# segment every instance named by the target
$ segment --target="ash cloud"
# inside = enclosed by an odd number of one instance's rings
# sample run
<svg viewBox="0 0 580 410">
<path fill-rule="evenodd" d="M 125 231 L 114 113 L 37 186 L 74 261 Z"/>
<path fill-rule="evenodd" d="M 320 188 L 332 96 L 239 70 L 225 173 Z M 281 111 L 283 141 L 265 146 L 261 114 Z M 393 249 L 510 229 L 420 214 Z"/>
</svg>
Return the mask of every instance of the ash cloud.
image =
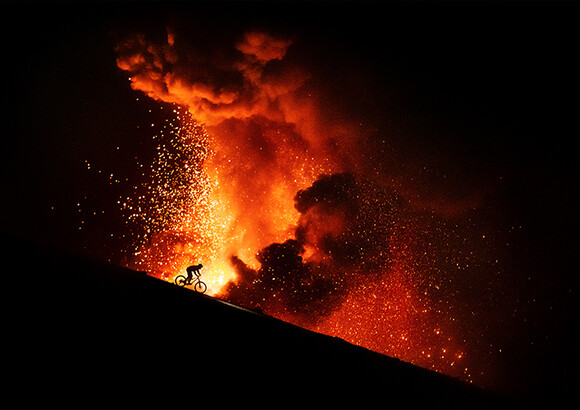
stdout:
<svg viewBox="0 0 580 410">
<path fill-rule="evenodd" d="M 299 191 L 294 198 L 296 208 L 301 214 L 295 230 L 295 239 L 290 239 L 282 243 L 273 243 L 260 250 L 256 258 L 262 266 L 254 271 L 235 255 L 230 258 L 237 273 L 237 278 L 226 285 L 219 296 L 235 303 L 274 314 L 290 315 L 302 324 L 316 323 L 338 308 L 358 277 L 380 276 L 386 273 L 390 258 L 388 245 L 398 201 L 394 193 L 380 189 L 371 182 L 361 179 L 350 173 L 340 173 L 329 175 L 322 175 L 309 188 Z"/>
<path fill-rule="evenodd" d="M 340 105 L 336 96 L 336 83 L 329 77 L 330 67 L 321 70 L 311 56 L 312 51 L 307 43 L 288 35 L 272 34 L 258 29 L 229 35 L 223 38 L 199 32 L 168 28 L 166 39 L 152 38 L 140 33 L 127 36 L 116 45 L 117 66 L 130 74 L 131 88 L 145 92 L 152 99 L 186 106 L 197 121 L 203 123 L 216 139 L 235 145 L 243 142 L 246 137 L 264 137 L 264 131 L 249 135 L 244 128 L 249 120 L 259 127 L 266 123 L 268 129 L 282 128 L 283 136 L 268 136 L 264 139 L 273 147 L 303 157 L 311 158 L 320 163 L 327 159 L 325 172 L 350 171 L 360 158 L 354 144 L 360 137 L 360 127 Z"/>
<path fill-rule="evenodd" d="M 154 99 L 186 106 L 198 120 L 209 126 L 216 125 L 229 118 L 245 119 L 255 115 L 262 115 L 273 120 L 281 120 L 285 116 L 279 99 L 299 88 L 304 82 L 306 75 L 297 67 L 290 64 L 280 64 L 293 41 L 287 39 L 275 37 L 264 32 L 256 31 L 247 32 L 236 44 L 212 49 L 192 47 L 190 42 L 182 40 L 174 31 L 169 29 L 166 41 L 151 42 L 142 34 L 135 34 L 121 41 L 116 48 L 118 54 L 117 66 L 131 74 L 131 84 L 134 89 L 142 91 Z"/>
<path fill-rule="evenodd" d="M 240 27 L 219 33 L 185 24 L 177 18 L 161 37 L 133 33 L 117 43 L 117 65 L 131 75 L 131 86 L 154 99 L 186 106 L 196 120 L 204 124 L 214 140 L 216 156 L 211 166 L 232 181 L 225 196 L 238 198 L 233 211 L 244 227 L 248 215 L 257 209 L 263 210 L 274 204 L 281 208 L 291 201 L 292 195 L 310 184 L 321 173 L 354 172 L 378 179 L 410 200 L 412 206 L 420 211 L 435 212 L 449 218 L 460 217 L 480 204 L 489 192 L 488 181 L 475 176 L 467 178 L 454 167 L 457 157 L 441 161 L 432 146 L 423 147 L 412 141 L 423 141 L 423 130 L 391 117 L 382 95 L 387 90 L 377 87 L 378 77 L 357 67 L 349 54 L 320 49 L 320 43 L 310 44 L 298 35 L 255 29 L 247 31 Z M 279 238 L 280 230 L 271 228 L 268 220 L 252 221 L 262 227 L 259 237 L 243 239 L 253 248 L 260 248 Z M 385 122 L 393 129 L 384 129 Z M 248 180 L 255 188 L 249 189 Z"/>
</svg>

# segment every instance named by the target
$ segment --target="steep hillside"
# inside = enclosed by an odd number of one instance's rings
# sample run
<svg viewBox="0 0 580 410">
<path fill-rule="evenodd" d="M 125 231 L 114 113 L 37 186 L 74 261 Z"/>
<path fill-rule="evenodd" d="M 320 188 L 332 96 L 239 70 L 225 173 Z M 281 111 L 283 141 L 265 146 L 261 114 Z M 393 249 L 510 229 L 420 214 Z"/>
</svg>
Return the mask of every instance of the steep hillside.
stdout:
<svg viewBox="0 0 580 410">
<path fill-rule="evenodd" d="M 3 248 L 10 260 L 19 261 L 16 268 L 5 269 L 2 287 L 3 390 L 1 402 L 4 406 L 145 407 L 325 407 L 506 407 L 511 403 L 454 379 L 357 347 L 338 339 L 311 332 L 289 324 L 150 277 L 146 274 L 44 249 L 19 241 L 5 241 Z"/>
</svg>

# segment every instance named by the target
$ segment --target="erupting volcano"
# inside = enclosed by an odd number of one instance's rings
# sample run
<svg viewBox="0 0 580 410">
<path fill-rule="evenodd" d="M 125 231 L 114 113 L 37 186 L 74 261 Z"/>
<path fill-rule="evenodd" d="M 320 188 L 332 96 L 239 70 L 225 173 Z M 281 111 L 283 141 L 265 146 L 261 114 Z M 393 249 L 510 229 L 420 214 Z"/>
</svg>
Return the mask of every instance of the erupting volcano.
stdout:
<svg viewBox="0 0 580 410">
<path fill-rule="evenodd" d="M 96 3 L 90 8 L 54 4 L 14 5 L 14 24 L 4 25 L 7 62 L 4 120 L 3 239 L 10 245 L 5 260 L 35 266 L 27 270 L 7 271 L 6 315 L 16 335 L 40 332 L 28 320 L 44 310 L 51 320 L 36 320 L 74 367 L 100 346 L 122 337 L 108 326 L 111 316 L 128 337 L 125 346 L 139 345 L 162 363 L 186 339 L 204 339 L 204 332 L 221 327 L 213 318 L 234 318 L 239 306 L 258 324 L 252 339 L 223 328 L 219 349 L 205 340 L 219 360 L 212 371 L 238 374 L 251 389 L 252 377 L 296 358 L 268 335 L 272 324 L 315 336 L 355 353 L 351 365 L 364 367 L 363 356 L 387 363 L 409 362 L 429 371 L 403 363 L 390 367 L 394 374 L 406 367 L 445 380 L 430 369 L 544 407 L 565 406 L 577 398 L 578 229 L 577 154 L 571 145 L 577 132 L 578 59 L 571 53 L 580 37 L 575 3 L 501 4 L 482 2 L 332 2 L 314 8 L 308 3 L 219 2 L 163 3 Z M 204 296 L 173 285 L 175 277 L 202 263 L 201 280 L 208 286 Z M 115 268 L 95 268 L 82 282 L 74 279 L 88 265 L 66 260 L 68 253 L 100 261 Z M 130 283 L 151 284 L 150 292 L 129 291 L 139 301 L 139 310 L 123 296 Z M 242 343 L 251 339 L 253 352 L 262 352 L 263 366 L 246 372 L 254 363 Z M 81 350 L 68 349 L 80 320 L 86 331 Z M 171 362 L 186 373 L 198 366 L 193 355 Z M 28 381 L 31 367 L 15 359 L 12 369 Z M 49 346 L 27 362 L 41 369 Z M 30 337 L 23 336 L 13 344 L 28 355 Z M 40 253 L 63 255 L 47 269 Z M 125 276 L 99 279 L 100 272 L 126 272 Z M 350 379 L 334 388 L 337 402 Z M 144 331 L 137 337 L 131 331 L 134 318 Z M 46 312 L 61 315 L 59 331 Z M 147 367 L 148 359 L 134 353 L 135 362 Z M 125 349 L 106 363 L 125 360 Z M 115 294 L 119 303 L 113 307 L 105 295 Z M 209 327 L 196 327 L 195 319 L 205 320 Z M 300 378 L 286 392 L 306 383 Z M 83 305 L 95 313 L 88 321 Z M 334 374 L 335 362 L 324 371 Z"/>
<path fill-rule="evenodd" d="M 316 74 L 306 70 L 290 39 L 258 31 L 247 32 L 228 49 L 203 50 L 181 42 L 178 33 L 168 29 L 166 41 L 156 43 L 139 34 L 125 39 L 117 46 L 118 66 L 129 73 L 132 87 L 161 103 L 156 109 L 168 113 L 159 128 L 157 155 L 146 174 L 148 180 L 122 203 L 130 222 L 136 224 L 144 234 L 137 236 L 133 255 L 128 265 L 169 281 L 191 264 L 202 261 L 209 294 L 366 347 L 435 370 L 470 380 L 465 354 L 465 340 L 456 333 L 453 305 L 447 300 L 432 298 L 444 280 L 437 272 L 438 264 L 423 258 L 432 243 L 424 240 L 425 232 L 444 229 L 443 236 L 453 235 L 453 230 L 431 213 L 420 212 L 397 190 L 391 178 L 371 159 L 376 150 L 385 151 L 385 141 L 370 141 L 370 131 L 355 119 L 336 115 Z"/>
</svg>

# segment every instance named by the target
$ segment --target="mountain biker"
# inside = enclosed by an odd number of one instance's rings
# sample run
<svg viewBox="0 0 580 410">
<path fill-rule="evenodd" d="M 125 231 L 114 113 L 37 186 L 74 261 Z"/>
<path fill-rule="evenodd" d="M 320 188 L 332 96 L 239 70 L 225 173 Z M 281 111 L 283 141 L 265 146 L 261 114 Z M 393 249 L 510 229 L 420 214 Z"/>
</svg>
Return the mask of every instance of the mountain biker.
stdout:
<svg viewBox="0 0 580 410">
<path fill-rule="evenodd" d="M 186 281 L 186 285 L 190 285 L 193 278 L 193 274 L 195 274 L 198 279 L 200 275 L 201 275 L 200 270 L 203 266 L 202 264 L 197 264 L 199 265 L 193 265 L 186 268 L 186 269 L 188 276 Z"/>
</svg>

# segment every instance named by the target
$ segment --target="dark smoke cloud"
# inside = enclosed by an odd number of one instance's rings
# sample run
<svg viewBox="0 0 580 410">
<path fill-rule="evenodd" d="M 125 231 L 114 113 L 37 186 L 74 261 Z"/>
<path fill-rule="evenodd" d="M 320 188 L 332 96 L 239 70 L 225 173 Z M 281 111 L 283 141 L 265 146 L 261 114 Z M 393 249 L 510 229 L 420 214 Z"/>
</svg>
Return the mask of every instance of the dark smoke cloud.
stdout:
<svg viewBox="0 0 580 410">
<path fill-rule="evenodd" d="M 312 248 L 322 258 L 329 258 L 343 267 L 355 269 L 360 265 L 367 267 L 373 261 L 381 262 L 378 253 L 383 251 L 389 236 L 394 196 L 379 188 L 371 181 L 357 180 L 353 174 L 343 173 L 331 175 L 323 175 L 309 188 L 298 192 L 295 198 L 295 206 L 301 215 L 295 236 L 303 246 Z"/>
<path fill-rule="evenodd" d="M 261 250 L 256 257 L 262 267 L 254 271 L 235 255 L 230 259 L 237 272 L 237 279 L 226 285 L 220 296 L 235 303 L 251 308 L 284 315 L 290 314 L 302 323 L 314 323 L 321 320 L 338 307 L 358 276 L 383 275 L 389 263 L 390 257 L 388 246 L 398 202 L 393 193 L 380 189 L 369 181 L 364 181 L 349 173 L 323 175 L 308 188 L 300 191 L 295 195 L 295 207 L 301 214 L 295 230 L 295 238 L 281 243 L 273 243 Z"/>
</svg>

